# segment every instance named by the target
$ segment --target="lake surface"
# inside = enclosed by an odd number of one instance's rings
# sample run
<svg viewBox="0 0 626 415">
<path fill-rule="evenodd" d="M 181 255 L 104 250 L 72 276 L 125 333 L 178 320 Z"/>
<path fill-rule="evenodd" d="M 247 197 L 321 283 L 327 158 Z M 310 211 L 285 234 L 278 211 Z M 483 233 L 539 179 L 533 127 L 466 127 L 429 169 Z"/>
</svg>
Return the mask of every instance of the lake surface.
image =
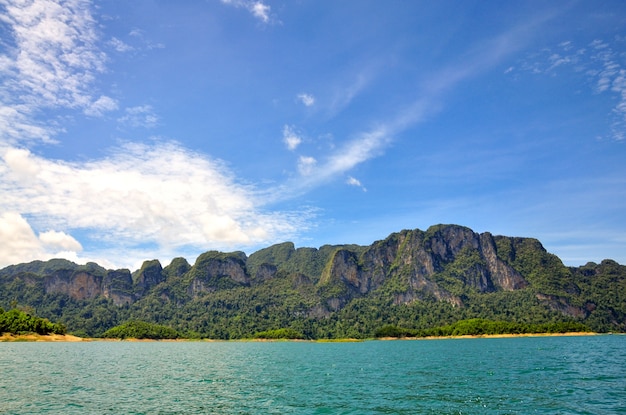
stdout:
<svg viewBox="0 0 626 415">
<path fill-rule="evenodd" d="M 71 343 L 0 343 L 0 414 L 410 414 L 626 414 L 626 335 L 581 337 L 525 337 L 521 338 L 376 341 L 356 343 L 260 342 L 93 342 Z"/>
</svg>

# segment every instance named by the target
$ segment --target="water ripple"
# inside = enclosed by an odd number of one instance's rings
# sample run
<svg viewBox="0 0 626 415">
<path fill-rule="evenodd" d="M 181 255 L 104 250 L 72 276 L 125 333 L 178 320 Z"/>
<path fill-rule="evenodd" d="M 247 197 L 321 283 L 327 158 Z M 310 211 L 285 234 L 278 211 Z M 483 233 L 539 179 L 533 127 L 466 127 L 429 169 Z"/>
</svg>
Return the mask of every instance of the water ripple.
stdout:
<svg viewBox="0 0 626 415">
<path fill-rule="evenodd" d="M 626 336 L 598 336 L 594 337 L 560 337 L 343 343 L 252 343 L 202 342 L 162 343 L 102 342 L 80 343 L 0 343 L 0 414 L 246 414 L 613 414 L 626 412 Z"/>
</svg>

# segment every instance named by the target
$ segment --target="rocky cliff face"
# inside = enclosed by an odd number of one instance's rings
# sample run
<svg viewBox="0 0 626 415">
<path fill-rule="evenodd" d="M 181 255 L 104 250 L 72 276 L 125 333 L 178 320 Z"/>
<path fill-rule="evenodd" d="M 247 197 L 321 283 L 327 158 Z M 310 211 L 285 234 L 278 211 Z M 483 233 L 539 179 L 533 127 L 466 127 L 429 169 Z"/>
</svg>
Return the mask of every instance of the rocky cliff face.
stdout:
<svg viewBox="0 0 626 415">
<path fill-rule="evenodd" d="M 132 292 L 132 281 L 130 271 L 126 270 L 114 270 L 108 271 L 104 274 L 80 270 L 75 265 L 68 269 L 56 270 L 45 276 L 43 285 L 45 294 L 64 294 L 76 300 L 89 300 L 101 296 L 111 299 L 118 306 L 131 303 L 136 299 Z"/>
<path fill-rule="evenodd" d="M 463 284 L 483 293 L 499 290 L 509 291 L 524 288 L 529 284 L 521 274 L 497 256 L 497 249 L 492 235 L 488 233 L 478 234 L 465 227 L 451 225 L 433 227 L 425 232 L 419 230 L 409 231 L 402 231 L 372 245 L 359 257 L 354 253 L 344 249 L 336 252 L 320 281 L 321 286 L 344 284 L 345 290 L 334 289 L 341 303 L 354 296 L 366 294 L 381 287 L 387 280 L 394 279 L 406 287 L 406 292 L 396 295 L 396 302 L 410 302 L 427 295 L 461 306 L 461 299 L 449 291 L 433 277 L 438 273 L 453 279 L 457 279 Z"/>
<path fill-rule="evenodd" d="M 106 270 L 94 264 L 80 266 L 64 260 L 40 261 L 8 267 L 0 271 L 0 278 L 8 278 L 12 275 L 30 275 L 31 279 L 43 278 L 43 293 L 61 293 L 77 300 L 89 300 L 100 296 L 110 299 L 117 305 L 131 304 L 158 289 L 160 298 L 184 303 L 218 290 L 262 285 L 282 276 L 292 278 L 294 290 L 304 287 L 316 293 L 321 302 L 311 307 L 310 316 L 326 316 L 331 312 L 339 310 L 352 300 L 382 290 L 393 298 L 394 304 L 404 304 L 426 299 L 444 301 L 459 307 L 463 306 L 461 291 L 467 289 L 477 293 L 520 290 L 532 286 L 541 301 L 568 315 L 581 316 L 587 309 L 570 305 L 559 293 L 580 293 L 579 287 L 568 278 L 568 271 L 557 258 L 548 254 L 538 241 L 521 238 L 495 237 L 489 233 L 478 234 L 465 227 L 454 225 L 438 225 L 425 230 L 404 230 L 366 247 L 351 245 L 296 249 L 290 242 L 272 246 L 246 257 L 242 252 L 225 253 L 210 251 L 200 255 L 192 267 L 184 258 L 176 258 L 164 269 L 158 260 L 145 261 L 140 269 L 131 274 L 129 270 Z M 527 279 L 536 273 L 528 271 L 547 266 L 555 272 L 555 282 Z"/>
<path fill-rule="evenodd" d="M 158 260 L 152 260 L 150 261 L 145 261 L 140 269 L 133 276 L 133 282 L 135 287 L 135 291 L 141 296 L 147 292 L 152 288 L 165 281 L 165 276 L 163 273 L 163 268 Z"/>
<path fill-rule="evenodd" d="M 92 299 L 102 294 L 102 277 L 85 272 L 80 272 L 57 271 L 45 278 L 44 284 L 46 293 L 57 293 L 66 294 L 75 299 L 79 300 Z"/>
<path fill-rule="evenodd" d="M 194 265 L 187 275 L 189 280 L 188 292 L 191 297 L 195 298 L 203 293 L 212 292 L 221 289 L 227 289 L 242 285 L 246 286 L 250 284 L 250 279 L 247 273 L 246 266 L 246 258 L 245 254 L 240 252 L 227 254 L 211 251 L 199 256 Z"/>
<path fill-rule="evenodd" d="M 120 306 L 129 304 L 133 302 L 135 297 L 133 294 L 133 286 L 131 272 L 127 269 L 123 269 L 119 270 L 112 270 L 108 271 L 102 282 L 102 295 L 106 298 L 111 299 L 115 305 Z"/>
</svg>

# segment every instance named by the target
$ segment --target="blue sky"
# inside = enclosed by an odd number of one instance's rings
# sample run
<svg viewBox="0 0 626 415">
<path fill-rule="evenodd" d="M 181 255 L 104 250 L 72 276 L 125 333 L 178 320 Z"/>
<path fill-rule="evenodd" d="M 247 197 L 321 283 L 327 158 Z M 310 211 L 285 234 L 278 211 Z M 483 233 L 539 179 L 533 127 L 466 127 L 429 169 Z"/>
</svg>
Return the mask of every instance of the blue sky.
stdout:
<svg viewBox="0 0 626 415">
<path fill-rule="evenodd" d="M 179 255 L 193 262 L 200 253 L 210 250 L 253 252 L 274 243 L 291 240 L 299 247 L 347 243 L 368 245 L 402 229 L 425 229 L 436 223 L 454 223 L 501 235 L 535 237 L 569 266 L 610 258 L 626 264 L 626 4 L 622 1 L 457 1 L 183 0 L 90 1 L 0 0 L 0 266 L 61 256 L 79 263 L 94 261 L 108 267 L 137 269 L 143 260 L 157 258 L 165 265 Z"/>
</svg>

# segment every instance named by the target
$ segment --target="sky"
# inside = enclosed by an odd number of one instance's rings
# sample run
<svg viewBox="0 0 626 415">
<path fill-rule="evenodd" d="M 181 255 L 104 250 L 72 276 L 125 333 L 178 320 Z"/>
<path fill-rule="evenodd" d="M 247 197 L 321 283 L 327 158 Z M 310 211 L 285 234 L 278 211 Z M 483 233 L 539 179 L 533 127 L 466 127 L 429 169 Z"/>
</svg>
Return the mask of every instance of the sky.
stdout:
<svg viewBox="0 0 626 415">
<path fill-rule="evenodd" d="M 109 268 L 138 269 L 144 260 L 159 259 L 164 266 L 180 255 L 193 263 L 198 255 L 209 250 L 254 252 L 277 242 L 292 241 L 298 248 L 351 243 L 367 245 L 404 229 L 425 229 L 436 224 L 460 224 L 481 233 L 538 238 L 547 250 L 572 267 L 609 258 L 626 265 L 626 3 L 622 1 L 503 1 L 237 0 L 67 0 L 0 0 L 0 266 L 61 257 L 80 263 L 92 261 Z"/>
</svg>

